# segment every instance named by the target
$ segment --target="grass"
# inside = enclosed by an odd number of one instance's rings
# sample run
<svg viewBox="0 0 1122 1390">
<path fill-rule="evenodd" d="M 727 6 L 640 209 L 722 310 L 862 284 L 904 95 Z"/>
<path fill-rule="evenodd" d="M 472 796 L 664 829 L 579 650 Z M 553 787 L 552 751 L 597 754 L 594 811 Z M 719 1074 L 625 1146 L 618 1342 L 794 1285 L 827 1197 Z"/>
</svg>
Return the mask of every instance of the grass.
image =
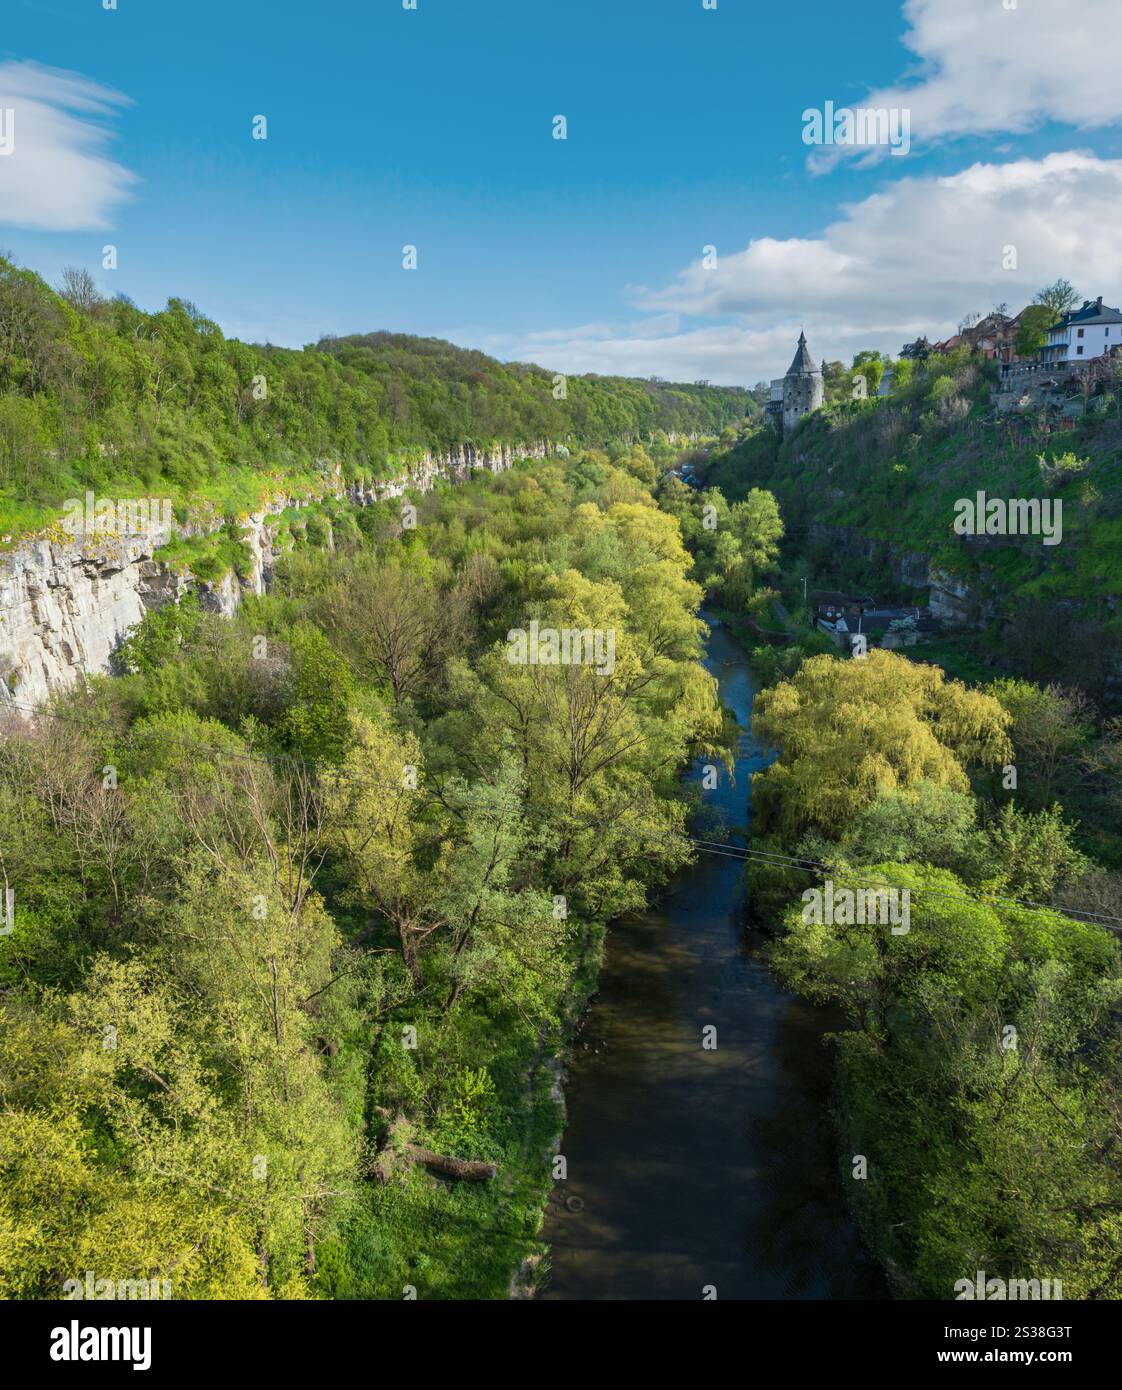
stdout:
<svg viewBox="0 0 1122 1390">
<path fill-rule="evenodd" d="M 230 520 L 241 520 L 289 501 L 334 500 L 335 478 L 325 471 L 299 466 L 266 472 L 234 464 L 217 476 L 201 482 L 180 483 L 167 476 L 143 478 L 127 474 L 88 480 L 70 479 L 62 486 L 57 505 L 19 500 L 8 491 L 0 491 L 0 549 L 12 549 L 29 539 L 43 536 L 60 541 L 69 538 L 60 528 L 67 499 L 83 500 L 89 490 L 97 501 L 142 498 L 170 501 L 177 523 L 215 530 Z"/>
<path fill-rule="evenodd" d="M 241 538 L 240 529 L 228 523 L 222 530 L 204 535 L 189 537 L 179 537 L 157 550 L 154 558 L 176 572 L 183 574 L 188 572 L 203 582 L 219 582 L 231 573 L 246 581 L 252 574 L 253 557 L 249 545 Z"/>
<path fill-rule="evenodd" d="M 735 502 L 754 486 L 775 492 L 788 533 L 783 549 L 788 577 L 807 571 L 812 587 L 870 591 L 880 602 L 926 602 L 925 594 L 903 582 L 916 571 L 940 571 L 967 588 L 969 600 L 991 623 L 985 634 L 952 634 L 905 650 L 918 660 L 932 660 L 963 680 L 985 683 L 1006 669 L 1042 671 L 1041 679 L 1060 679 L 1071 666 L 1063 652 L 1047 662 L 1032 643 L 1037 618 L 1078 635 L 1081 677 L 1107 709 L 1113 706 L 1109 673 L 1122 662 L 1122 397 L 1113 395 L 1102 412 L 1043 431 L 1037 422 L 992 417 L 989 376 L 975 365 L 959 363 L 951 376 L 921 377 L 897 396 L 815 412 L 782 442 L 768 430 L 755 431 L 729 451 L 712 455 L 704 480 Z M 980 491 L 990 498 L 1038 498 L 1062 505 L 1061 542 L 1045 547 L 1041 537 L 960 537 L 953 529 L 957 501 Z"/>
<path fill-rule="evenodd" d="M 418 1299 L 507 1299 L 515 1272 L 531 1256 L 542 1270 L 548 1251 L 541 1238 L 543 1213 L 552 1185 L 551 1159 L 564 1121 L 563 1107 L 551 1094 L 553 1073 L 546 1060 L 566 1054 L 577 1022 L 595 988 L 602 958 L 604 927 L 594 923 L 556 1028 L 542 1038 L 523 1025 L 478 1014 L 456 1015 L 457 1046 L 475 1067 L 484 1066 L 495 1085 L 495 1111 L 474 1155 L 496 1162 L 499 1174 L 492 1182 L 443 1183 L 417 1164 L 400 1171 L 385 1184 L 370 1182 L 340 1239 L 324 1244 L 319 1257 L 318 1292 L 329 1298 L 402 1300 L 412 1288 Z"/>
<path fill-rule="evenodd" d="M 1003 677 L 1017 674 L 1011 669 L 1003 669 L 981 659 L 976 653 L 973 636 L 966 634 L 948 634 L 935 637 L 921 638 L 914 646 L 901 648 L 900 653 L 917 662 L 939 666 L 950 677 L 974 686 L 983 686 Z"/>
<path fill-rule="evenodd" d="M 0 554 L 16 548 L 26 536 L 44 530 L 58 514 L 51 508 L 35 503 L 24 502 L 0 490 Z"/>
</svg>

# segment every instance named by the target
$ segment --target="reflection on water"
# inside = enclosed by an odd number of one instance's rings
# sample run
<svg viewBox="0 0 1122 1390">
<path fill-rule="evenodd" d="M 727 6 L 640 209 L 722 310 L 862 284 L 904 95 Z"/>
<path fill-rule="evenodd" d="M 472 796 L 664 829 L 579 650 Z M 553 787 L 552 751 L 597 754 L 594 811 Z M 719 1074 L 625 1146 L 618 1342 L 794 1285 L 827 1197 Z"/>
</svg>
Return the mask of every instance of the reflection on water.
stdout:
<svg viewBox="0 0 1122 1390">
<path fill-rule="evenodd" d="M 568 1123 L 561 1148 L 568 1161 L 568 1180 L 557 1183 L 546 1215 L 544 1238 L 552 1246 L 550 1283 L 542 1297 L 557 1299 L 699 1298 L 713 1285 L 718 1298 L 884 1298 L 883 1278 L 864 1255 L 846 1211 L 827 1112 L 829 1054 L 821 1038 L 837 1021 L 779 989 L 738 920 L 741 866 L 735 859 L 702 855 L 678 878 L 655 910 L 612 926 L 598 993 L 578 1038 L 566 1088 Z M 723 815 L 728 829 L 705 837 L 728 839 L 743 822 L 749 775 L 765 761 L 747 733 L 754 687 L 743 651 L 721 628 L 713 629 L 707 662 L 743 729 L 734 786 L 723 772 L 719 789 L 703 793 L 704 805 Z M 703 1050 L 703 1029 L 717 1030 L 717 1049 Z"/>
</svg>

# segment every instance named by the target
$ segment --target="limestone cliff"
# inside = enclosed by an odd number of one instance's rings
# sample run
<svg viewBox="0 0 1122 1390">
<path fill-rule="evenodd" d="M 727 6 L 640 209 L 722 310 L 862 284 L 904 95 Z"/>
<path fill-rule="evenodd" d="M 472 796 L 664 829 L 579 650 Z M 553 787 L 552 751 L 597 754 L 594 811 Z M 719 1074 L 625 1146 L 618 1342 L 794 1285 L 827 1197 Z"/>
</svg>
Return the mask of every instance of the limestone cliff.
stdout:
<svg viewBox="0 0 1122 1390">
<path fill-rule="evenodd" d="M 302 505 L 302 499 L 285 499 L 243 520 L 243 535 L 252 553 L 252 570 L 244 580 L 231 575 L 216 584 L 175 573 L 153 557 L 175 535 L 196 534 L 199 528 L 154 529 L 149 535 L 125 538 L 98 537 L 69 541 L 34 539 L 0 559 L 0 706 L 26 715 L 56 690 L 72 684 L 84 674 L 108 673 L 115 648 L 146 611 L 196 591 L 205 607 L 229 615 L 235 611 L 244 593 L 264 593 L 279 553 L 274 547 L 275 516 L 286 507 Z M 500 446 L 479 452 L 470 443 L 441 454 L 426 453 L 388 481 L 369 485 L 335 485 L 335 492 L 360 506 L 405 494 L 407 489 L 430 490 L 439 478 L 462 482 L 476 467 L 498 472 L 509 468 L 516 458 L 546 456 L 547 443 L 530 446 Z"/>
</svg>

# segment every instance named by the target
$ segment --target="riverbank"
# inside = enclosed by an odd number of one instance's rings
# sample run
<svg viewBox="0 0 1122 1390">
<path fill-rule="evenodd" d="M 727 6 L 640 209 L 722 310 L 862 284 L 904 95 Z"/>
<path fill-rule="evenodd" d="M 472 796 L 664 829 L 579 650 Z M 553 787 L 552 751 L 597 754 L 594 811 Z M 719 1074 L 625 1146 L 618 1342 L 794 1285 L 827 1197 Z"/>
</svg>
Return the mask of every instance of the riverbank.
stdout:
<svg viewBox="0 0 1122 1390">
<path fill-rule="evenodd" d="M 830 1058 L 823 1036 L 837 1020 L 779 989 L 742 924 L 740 860 L 713 852 L 680 874 L 654 909 L 614 924 L 609 930 L 598 992 L 579 1030 L 566 1082 L 567 1122 L 562 1144 L 568 1177 L 553 1184 L 542 1235 L 552 1252 L 544 1299 L 703 1298 L 713 1289 L 717 1298 L 873 1298 L 887 1296 L 883 1278 L 864 1254 L 843 1198 L 829 1113 Z M 744 650 L 721 624 L 711 632 L 706 663 L 742 729 L 732 778 L 722 770 L 714 789 L 701 788 L 705 839 L 742 841 L 749 777 L 766 759 L 751 737 L 751 708 L 756 686 Z M 701 784 L 702 769 L 695 765 L 689 779 Z"/>
</svg>

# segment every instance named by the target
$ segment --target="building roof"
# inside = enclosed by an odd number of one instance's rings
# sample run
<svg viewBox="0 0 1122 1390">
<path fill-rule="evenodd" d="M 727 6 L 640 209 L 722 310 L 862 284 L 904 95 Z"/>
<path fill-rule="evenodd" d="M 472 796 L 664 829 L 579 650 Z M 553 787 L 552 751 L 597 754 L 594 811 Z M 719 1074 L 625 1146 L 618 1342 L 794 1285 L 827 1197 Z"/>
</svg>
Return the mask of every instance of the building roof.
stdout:
<svg viewBox="0 0 1122 1390">
<path fill-rule="evenodd" d="M 996 311 L 984 317 L 966 331 L 966 335 L 986 335 L 996 332 L 1000 332 L 1013 326 L 1015 321 L 1010 316 Z"/>
<path fill-rule="evenodd" d="M 786 375 L 790 376 L 795 375 L 818 374 L 819 370 L 809 352 L 806 339 L 805 332 L 800 332 L 796 354 Z"/>
<path fill-rule="evenodd" d="M 1089 323 L 1122 323 L 1122 313 L 1119 309 L 1104 305 L 1101 295 L 1094 301 L 1086 300 L 1080 309 L 1066 312 L 1061 319 L 1047 330 L 1049 334 L 1076 325 L 1085 325 Z"/>
<path fill-rule="evenodd" d="M 852 595 L 840 591 L 828 590 L 813 590 L 810 596 L 821 606 L 848 607 L 872 606 L 875 602 L 869 595 Z"/>
</svg>

